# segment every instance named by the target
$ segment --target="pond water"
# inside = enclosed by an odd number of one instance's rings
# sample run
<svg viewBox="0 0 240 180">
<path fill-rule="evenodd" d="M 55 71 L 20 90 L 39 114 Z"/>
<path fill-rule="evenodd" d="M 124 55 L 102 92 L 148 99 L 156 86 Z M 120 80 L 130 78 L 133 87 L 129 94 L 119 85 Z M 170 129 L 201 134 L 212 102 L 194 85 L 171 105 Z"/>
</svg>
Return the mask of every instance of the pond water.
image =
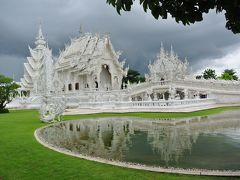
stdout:
<svg viewBox="0 0 240 180">
<path fill-rule="evenodd" d="M 217 170 L 240 170 L 240 111 L 225 111 L 225 112 L 209 116 L 178 119 L 144 119 L 128 117 L 117 117 L 80 120 L 63 122 L 49 126 L 40 130 L 39 135 L 44 141 L 49 143 L 51 146 L 72 151 L 79 154 L 107 159 L 134 163 L 138 163 L 153 166 L 185 168 L 195 168 Z"/>
</svg>

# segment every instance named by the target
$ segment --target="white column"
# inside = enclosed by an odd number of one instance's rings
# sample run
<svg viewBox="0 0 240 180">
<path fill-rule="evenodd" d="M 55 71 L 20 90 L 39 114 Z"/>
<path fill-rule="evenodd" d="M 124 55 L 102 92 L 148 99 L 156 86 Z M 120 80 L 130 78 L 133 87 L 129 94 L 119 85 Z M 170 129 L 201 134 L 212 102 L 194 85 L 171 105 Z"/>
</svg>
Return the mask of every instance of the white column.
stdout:
<svg viewBox="0 0 240 180">
<path fill-rule="evenodd" d="M 184 89 L 184 99 L 188 99 L 189 98 L 188 95 L 188 89 Z"/>
<path fill-rule="evenodd" d="M 153 100 L 155 101 L 159 100 L 157 98 L 157 93 L 155 91 L 153 94 Z"/>
</svg>

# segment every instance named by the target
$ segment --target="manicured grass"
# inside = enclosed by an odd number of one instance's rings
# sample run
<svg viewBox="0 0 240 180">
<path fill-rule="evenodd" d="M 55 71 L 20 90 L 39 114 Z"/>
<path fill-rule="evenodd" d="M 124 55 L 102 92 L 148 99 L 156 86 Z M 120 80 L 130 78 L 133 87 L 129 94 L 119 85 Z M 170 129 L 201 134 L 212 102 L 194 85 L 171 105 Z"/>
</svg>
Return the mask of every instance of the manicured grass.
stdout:
<svg viewBox="0 0 240 180">
<path fill-rule="evenodd" d="M 12 111 L 8 114 L 0 114 L 0 179 L 30 179 L 32 180 L 39 179 L 43 180 L 48 179 L 113 179 L 189 179 L 216 179 L 216 177 L 205 177 L 169 174 L 163 173 L 158 173 L 136 170 L 123 168 L 89 161 L 61 154 L 48 149 L 37 143 L 33 135 L 35 129 L 45 125 L 39 121 L 37 110 L 20 110 L 18 111 Z M 240 107 L 228 107 L 226 108 L 221 108 L 191 113 L 148 113 L 106 114 L 83 115 L 71 116 L 65 116 L 66 120 L 92 117 L 115 116 L 134 116 L 158 118 L 181 117 L 185 117 L 211 114 L 230 109 L 240 109 Z"/>
</svg>

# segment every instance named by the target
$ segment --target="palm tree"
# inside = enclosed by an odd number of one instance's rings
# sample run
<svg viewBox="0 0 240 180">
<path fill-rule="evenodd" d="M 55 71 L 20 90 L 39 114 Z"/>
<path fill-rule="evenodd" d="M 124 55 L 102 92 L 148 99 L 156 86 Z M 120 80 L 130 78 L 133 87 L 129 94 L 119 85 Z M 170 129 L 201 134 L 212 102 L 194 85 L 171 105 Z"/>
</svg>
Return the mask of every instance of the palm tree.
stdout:
<svg viewBox="0 0 240 180">
<path fill-rule="evenodd" d="M 229 80 L 238 80 L 238 76 L 236 75 L 236 71 L 233 69 L 225 69 L 222 74 L 221 73 L 220 79 Z"/>
</svg>

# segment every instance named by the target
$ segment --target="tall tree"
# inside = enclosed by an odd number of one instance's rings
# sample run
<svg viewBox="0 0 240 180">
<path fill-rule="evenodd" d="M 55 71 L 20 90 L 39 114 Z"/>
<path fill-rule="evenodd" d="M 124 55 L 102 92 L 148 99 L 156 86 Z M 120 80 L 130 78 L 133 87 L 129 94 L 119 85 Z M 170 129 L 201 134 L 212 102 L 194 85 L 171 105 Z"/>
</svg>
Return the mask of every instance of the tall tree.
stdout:
<svg viewBox="0 0 240 180">
<path fill-rule="evenodd" d="M 238 80 L 238 76 L 236 75 L 236 71 L 233 69 L 225 69 L 222 74 L 221 73 L 220 79 L 229 80 Z"/>
<path fill-rule="evenodd" d="M 0 112 L 4 112 L 3 111 L 6 107 L 7 104 L 11 102 L 14 97 L 18 94 L 17 90 L 20 86 L 13 81 L 14 80 L 10 78 L 0 74 Z"/>
<path fill-rule="evenodd" d="M 123 82 L 127 83 L 129 81 L 131 83 L 138 83 L 139 81 L 141 82 L 145 82 L 145 78 L 146 77 L 142 76 L 141 75 L 138 71 L 131 69 L 129 69 L 126 77 L 123 78 Z"/>
<path fill-rule="evenodd" d="M 216 79 L 217 77 L 215 70 L 211 69 L 206 69 L 203 73 L 203 78 L 206 79 Z"/>
<path fill-rule="evenodd" d="M 142 6 L 144 11 L 146 12 L 150 10 L 153 17 L 157 19 L 160 17 L 163 19 L 167 19 L 169 14 L 174 18 L 177 23 L 181 22 L 185 25 L 189 25 L 194 23 L 198 21 L 203 21 L 203 13 L 209 13 L 209 10 L 215 9 L 217 13 L 224 12 L 226 21 L 226 28 L 234 33 L 240 33 L 240 0 L 138 0 Z M 107 3 L 115 7 L 118 13 L 122 10 L 127 11 L 131 11 L 131 6 L 132 8 L 134 0 L 107 0 Z"/>
</svg>

